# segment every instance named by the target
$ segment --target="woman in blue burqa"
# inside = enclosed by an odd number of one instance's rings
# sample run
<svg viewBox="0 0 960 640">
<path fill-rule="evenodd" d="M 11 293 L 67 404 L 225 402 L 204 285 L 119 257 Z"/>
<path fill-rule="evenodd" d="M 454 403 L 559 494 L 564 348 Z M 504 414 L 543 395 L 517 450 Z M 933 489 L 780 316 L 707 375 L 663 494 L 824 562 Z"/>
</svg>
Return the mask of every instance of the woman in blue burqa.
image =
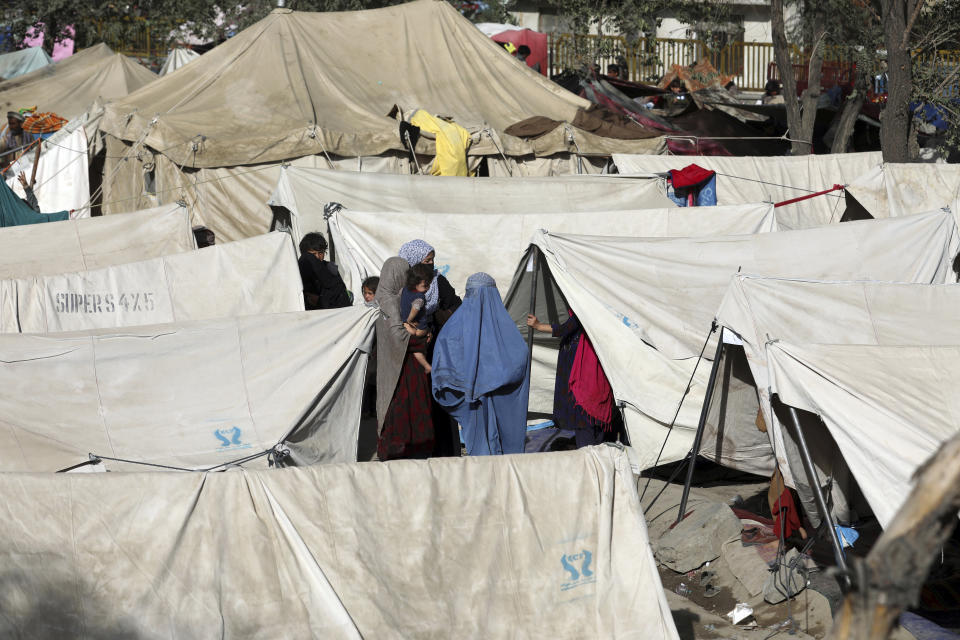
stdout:
<svg viewBox="0 0 960 640">
<path fill-rule="evenodd" d="M 434 398 L 461 424 L 463 440 L 469 455 L 522 453 L 524 448 L 528 399 L 527 348 L 524 340 L 503 304 L 494 279 L 486 273 L 475 273 L 468 278 L 463 303 L 447 322 L 437 340 L 432 361 L 432 388 Z"/>
</svg>

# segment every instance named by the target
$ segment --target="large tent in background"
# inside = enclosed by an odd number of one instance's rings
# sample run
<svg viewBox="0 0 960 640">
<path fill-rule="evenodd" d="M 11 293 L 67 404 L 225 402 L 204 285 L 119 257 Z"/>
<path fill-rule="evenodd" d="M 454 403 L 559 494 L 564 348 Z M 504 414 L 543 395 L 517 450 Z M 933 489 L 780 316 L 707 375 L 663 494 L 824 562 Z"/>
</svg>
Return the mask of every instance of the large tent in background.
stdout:
<svg viewBox="0 0 960 640">
<path fill-rule="evenodd" d="M 765 391 L 770 385 L 770 370 L 766 346 L 770 341 L 781 340 L 796 343 L 820 343 L 862 345 L 909 346 L 929 344 L 960 345 L 960 325 L 954 321 L 960 314 L 960 286 L 953 284 L 932 285 L 883 282 L 832 282 L 795 280 L 738 275 L 733 277 L 717 312 L 717 322 L 736 338 L 734 342 L 742 347 L 755 387 L 746 391 L 740 402 L 756 401 L 757 390 L 761 390 L 759 403 L 780 468 L 788 484 L 797 487 L 806 511 L 816 513 L 813 495 L 803 470 L 792 430 L 784 427 L 766 399 Z M 836 454 L 835 447 L 819 423 L 803 421 L 814 460 L 822 476 L 834 478 L 832 502 L 836 515 L 845 520 L 851 502 L 845 467 Z M 720 388 L 716 393 L 725 398 L 736 391 Z M 716 445 L 708 442 L 707 449 Z"/>
<path fill-rule="evenodd" d="M 525 211 L 488 213 L 460 212 L 447 213 L 364 211 L 340 208 L 328 218 L 330 234 L 336 249 L 336 262 L 345 275 L 344 280 L 359 300 L 363 278 L 379 274 L 386 259 L 397 254 L 401 245 L 411 239 L 422 238 L 438 250 L 435 266 L 462 295 L 467 276 L 479 271 L 487 272 L 497 281 L 501 294 L 506 294 L 517 262 L 525 251 L 534 232 L 544 227 L 558 233 L 617 235 L 636 237 L 672 237 L 747 234 L 777 231 L 772 205 L 760 204 L 709 208 L 679 208 L 578 212 L 543 212 Z"/>
<path fill-rule="evenodd" d="M 882 163 L 858 178 L 848 185 L 848 191 L 866 211 L 876 218 L 908 215 L 952 205 L 960 196 L 960 166 L 955 164 L 933 163 L 910 163 L 906 164 Z"/>
<path fill-rule="evenodd" d="M 886 527 L 906 500 L 914 484 L 914 474 L 945 442 L 960 432 L 960 403 L 955 388 L 960 372 L 960 346 L 897 346 L 800 344 L 777 342 L 767 346 L 767 358 L 770 370 L 770 394 L 777 394 L 783 403 L 819 415 L 839 449 L 881 525 Z"/>
<path fill-rule="evenodd" d="M 0 110 L 16 109 L 36 105 L 39 112 L 53 112 L 67 120 L 80 116 L 98 99 L 105 101 L 122 97 L 157 79 L 156 75 L 129 57 L 114 52 L 104 43 L 83 50 L 61 61 L 11 80 L 0 82 Z"/>
<path fill-rule="evenodd" d="M 181 68 L 188 63 L 200 57 L 201 55 L 192 50 L 180 47 L 176 47 L 169 52 L 161 68 L 157 74 L 162 77 Z"/>
<path fill-rule="evenodd" d="M 309 156 L 329 156 L 330 163 L 352 168 L 372 157 L 388 160 L 384 170 L 409 172 L 409 150 L 399 132 L 400 121 L 418 109 L 451 118 L 471 133 L 470 157 L 495 159 L 577 155 L 607 156 L 616 151 L 643 153 L 659 148 L 656 135 L 630 122 L 626 128 L 639 139 L 605 137 L 612 129 L 586 110 L 589 104 L 527 68 L 479 31 L 444 0 L 419 0 L 407 4 L 366 11 L 305 13 L 279 9 L 178 72 L 108 106 L 102 127 L 109 134 L 104 197 L 108 204 L 117 189 L 142 190 L 144 169 L 155 171 L 158 199 L 190 196 L 179 176 L 202 183 L 215 178 L 206 171 L 232 167 L 261 167 Z M 216 216 L 258 217 L 269 192 L 258 198 L 238 198 L 220 207 L 197 198 L 202 222 L 219 233 Z M 507 127 L 536 115 L 553 123 L 543 135 L 525 139 L 504 134 Z M 424 133 L 415 145 L 425 164 L 436 150 L 433 139 Z M 110 156 L 139 158 L 131 162 L 110 161 Z"/>
<path fill-rule="evenodd" d="M 635 482 L 624 452 L 608 446 L 547 455 L 441 459 L 204 474 L 0 474 L 0 490 L 9 509 L 19 515 L 0 522 L 0 553 L 5 579 L 0 585 L 0 635 L 57 636 L 82 624 L 89 636 L 164 637 L 242 637 L 259 628 L 278 638 L 384 638 L 543 637 L 561 640 L 585 638 L 678 640 L 678 635 L 654 561 Z"/>
<path fill-rule="evenodd" d="M 751 202 L 781 202 L 831 188 L 836 184 L 850 184 L 857 178 L 874 170 L 883 162 L 880 152 L 773 157 L 651 156 L 614 154 L 614 161 L 621 174 L 638 175 L 662 174 L 694 164 L 708 170 L 716 171 L 716 188 L 718 204 L 737 204 Z M 812 198 L 804 202 L 804 217 L 808 223 L 812 213 L 816 212 L 821 224 L 840 221 L 846 208 L 842 193 L 837 192 Z M 800 210 L 784 206 L 784 225 L 790 212 Z M 804 220 L 797 220 L 793 228 L 804 228 Z M 929 207 L 915 212 L 929 211 L 938 207 Z"/>
<path fill-rule="evenodd" d="M 0 55 L 0 81 L 12 79 L 41 68 L 53 64 L 53 60 L 42 47 L 29 47 Z"/>
<path fill-rule="evenodd" d="M 249 239 L 142 261 L 104 267 L 100 269 L 12 280 L 0 280 L 0 332 L 40 333 L 113 328 L 303 310 L 302 284 L 293 247 L 287 234 L 272 233 Z"/>
<path fill-rule="evenodd" d="M 569 212 L 609 211 L 675 207 L 674 203 L 663 194 L 656 179 L 603 176 L 558 176 L 518 180 L 507 178 L 478 179 L 457 177 L 436 178 L 429 176 L 371 174 L 343 171 L 315 170 L 290 167 L 282 170 L 269 204 L 289 210 L 294 237 L 299 239 L 304 233 L 325 229 L 324 207 L 331 202 L 348 209 L 363 211 L 444 213 L 446 212 L 506 214 L 536 211 Z"/>
<path fill-rule="evenodd" d="M 124 459 L 102 461 L 110 470 L 145 470 L 129 461 L 195 469 L 223 465 L 262 453 L 248 465 L 267 467 L 266 454 L 279 445 L 290 451 L 290 457 L 275 461 L 284 465 L 355 461 L 365 371 L 377 310 L 360 306 L 332 311 L 273 314 L 75 333 L 36 335 L 18 334 L 0 335 L 0 380 L 6 392 L 0 397 L 0 471 L 55 471 L 87 461 L 89 454 Z"/>
<path fill-rule="evenodd" d="M 690 449 L 702 405 L 712 357 L 716 349 L 716 335 L 710 335 L 711 324 L 732 275 L 739 271 L 782 277 L 943 283 L 954 279 L 950 266 L 958 245 L 957 229 L 951 214 L 936 212 L 909 217 L 853 222 L 813 229 L 743 236 L 665 239 L 554 235 L 541 230 L 532 241 L 542 254 L 540 271 L 527 271 L 525 258 L 505 303 L 520 327 L 529 309 L 529 293 L 533 272 L 540 278 L 535 313 L 544 321 L 557 322 L 568 307 L 576 313 L 589 334 L 618 400 L 624 400 L 627 430 L 641 469 L 654 464 L 666 437 L 661 463 L 681 459 Z M 752 405 L 727 406 L 724 421 L 730 445 L 720 452 L 720 462 L 744 470 L 767 474 L 774 466 L 768 438 L 755 429 L 756 401 Z M 681 404 L 689 380 L 691 389 Z M 701 349 L 707 361 L 699 364 Z"/>
<path fill-rule="evenodd" d="M 20 278 L 94 269 L 196 249 L 195 240 L 190 226 L 188 209 L 178 204 L 116 216 L 67 220 L 40 225 L 26 225 L 0 229 L 0 279 Z"/>
</svg>

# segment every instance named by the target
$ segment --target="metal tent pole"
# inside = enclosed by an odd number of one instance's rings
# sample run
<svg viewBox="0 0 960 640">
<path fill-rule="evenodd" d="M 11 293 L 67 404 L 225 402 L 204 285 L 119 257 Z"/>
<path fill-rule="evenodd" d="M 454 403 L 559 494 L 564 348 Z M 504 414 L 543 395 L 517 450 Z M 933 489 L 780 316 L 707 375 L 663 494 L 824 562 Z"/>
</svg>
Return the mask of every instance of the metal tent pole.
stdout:
<svg viewBox="0 0 960 640">
<path fill-rule="evenodd" d="M 689 455 L 689 463 L 676 522 L 683 520 L 694 473 L 697 455 L 699 451 L 705 429 L 707 417 L 710 407 L 715 383 L 723 351 L 723 329 L 721 328 L 705 394 L 704 402 L 699 419 L 693 446 Z M 714 322 L 712 330 L 716 330 L 716 322 Z"/>
<path fill-rule="evenodd" d="M 539 258 L 539 248 L 534 245 L 531 249 L 531 253 L 527 261 L 532 261 L 533 270 L 529 308 L 529 315 L 535 315 L 537 294 Z M 528 395 L 532 384 L 531 376 L 532 374 L 532 360 L 534 327 L 528 326 L 527 336 L 528 356 L 527 379 L 528 377 Z"/>
<path fill-rule="evenodd" d="M 828 526 L 830 537 L 838 567 L 846 574 L 848 569 L 840 541 L 829 509 L 821 489 L 811 455 L 804 436 L 795 407 L 787 406 L 788 411 L 797 437 L 797 441 L 807 479 L 812 488 L 817 505 L 822 519 Z"/>
</svg>

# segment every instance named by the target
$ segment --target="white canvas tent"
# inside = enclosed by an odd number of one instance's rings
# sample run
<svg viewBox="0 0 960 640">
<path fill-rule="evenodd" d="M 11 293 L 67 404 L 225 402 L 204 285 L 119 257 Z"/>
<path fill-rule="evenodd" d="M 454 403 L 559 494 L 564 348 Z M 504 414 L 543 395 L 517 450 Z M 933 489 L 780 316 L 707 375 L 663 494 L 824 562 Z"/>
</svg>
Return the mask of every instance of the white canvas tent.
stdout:
<svg viewBox="0 0 960 640">
<path fill-rule="evenodd" d="M 0 229 L 0 279 L 23 278 L 94 269 L 188 251 L 196 248 L 195 240 L 190 226 L 188 209 L 180 205 L 175 204 L 116 216 L 89 218 L 33 225 L 14 226 Z"/>
<path fill-rule="evenodd" d="M 897 346 L 798 344 L 777 341 L 766 348 L 770 372 L 770 391 L 788 405 L 818 414 L 834 439 L 880 523 L 885 527 L 904 503 L 913 486 L 913 474 L 946 441 L 960 432 L 960 402 L 954 388 L 960 372 L 960 346 Z"/>
<path fill-rule="evenodd" d="M 279 9 L 180 70 L 108 107 L 102 124 L 108 149 L 104 185 L 105 212 L 113 213 L 109 203 L 143 195 L 146 174 L 155 176 L 156 192 L 133 206 L 144 207 L 181 198 L 195 206 L 196 221 L 229 240 L 250 236 L 247 219 L 270 218 L 263 202 L 268 198 L 281 163 L 302 160 L 329 168 L 400 173 L 416 171 L 408 147 L 399 134 L 400 122 L 420 109 L 452 119 L 470 132 L 469 166 L 474 170 L 483 156 L 494 162 L 535 161 L 542 157 L 567 161 L 571 155 L 608 156 L 612 151 L 652 152 L 661 146 L 656 134 L 627 123 L 633 134 L 652 137 L 627 140 L 598 134 L 598 119 L 585 113 L 590 103 L 566 91 L 511 57 L 448 4 L 438 0 L 419 0 L 405 4 L 367 11 L 307 13 Z M 505 129 L 535 115 L 552 124 L 544 135 L 525 139 L 506 134 Z M 417 162 L 428 169 L 436 148 L 434 136 L 424 131 L 415 147 Z M 260 171 L 273 175 L 268 188 L 254 178 Z M 213 199 L 204 196 L 222 180 L 227 182 Z M 560 165 L 547 163 L 539 168 L 550 172 Z"/>
<path fill-rule="evenodd" d="M 0 108 L 7 110 L 36 105 L 40 112 L 54 112 L 61 117 L 70 120 L 81 115 L 98 99 L 105 101 L 122 97 L 156 79 L 157 75 L 125 55 L 115 53 L 106 45 L 101 43 L 78 52 L 60 61 L 27 74 L 0 83 Z"/>
<path fill-rule="evenodd" d="M 787 483 L 796 487 L 807 511 L 817 518 L 813 495 L 799 459 L 799 453 L 790 429 L 784 427 L 765 399 L 771 381 L 766 346 L 770 341 L 783 340 L 793 343 L 822 343 L 864 345 L 911 346 L 933 343 L 947 345 L 960 343 L 960 328 L 954 320 L 960 315 L 960 286 L 882 282 L 830 282 L 783 279 L 738 275 L 733 277 L 717 312 L 718 323 L 735 336 L 736 342 L 742 346 L 761 400 L 759 404 L 781 470 Z M 834 477 L 834 513 L 845 520 L 851 500 L 844 480 L 848 471 L 827 437 L 818 437 L 820 425 L 805 425 L 814 461 L 823 477 Z"/>
<path fill-rule="evenodd" d="M 292 245 L 287 234 L 274 233 L 242 241 L 135 262 L 104 267 L 100 269 L 0 281 L 0 332 L 40 333 L 138 326 L 254 314 L 273 313 L 304 310 L 302 284 Z"/>
<path fill-rule="evenodd" d="M 702 348 L 707 359 L 715 352 L 716 335 L 707 340 L 713 319 L 731 277 L 739 271 L 773 276 L 824 279 L 869 279 L 942 284 L 953 275 L 949 268 L 957 247 L 957 228 L 950 214 L 937 212 L 895 219 L 852 222 L 815 229 L 748 236 L 666 239 L 650 239 L 555 235 L 541 230 L 532 241 L 542 252 L 550 277 L 591 337 L 617 398 L 626 402 L 626 426 L 641 469 L 653 464 L 677 414 L 660 463 L 678 460 L 689 451 L 700 411 L 711 362 L 697 363 Z M 720 462 L 756 473 L 771 472 L 773 459 L 768 441 L 751 423 L 748 429 L 726 435 L 731 441 Z M 528 310 L 528 297 L 508 296 L 508 308 L 519 325 Z M 544 320 L 559 321 L 560 304 L 555 304 L 553 314 L 541 295 L 537 301 L 537 316 Z M 530 280 L 521 264 L 516 288 Z M 691 390 L 681 405 L 681 398 L 692 376 Z"/>
<path fill-rule="evenodd" d="M 186 49 L 182 47 L 176 47 L 170 51 L 157 75 L 162 77 L 179 69 L 190 62 L 200 57 L 201 55 L 190 49 Z"/>
<path fill-rule="evenodd" d="M 36 335 L 0 335 L 0 379 L 5 390 L 0 403 L 0 471 L 54 471 L 85 462 L 90 454 L 182 468 L 206 468 L 269 452 L 278 444 L 291 453 L 281 464 L 355 461 L 365 367 L 377 311 L 363 306 L 333 311 L 271 314 L 79 333 Z M 144 467 L 104 459 L 107 469 L 140 470 Z M 266 467 L 267 459 L 263 455 L 247 464 Z"/>
<path fill-rule="evenodd" d="M 324 208 L 327 203 L 336 203 L 350 210 L 384 212 L 464 213 L 511 214 L 537 211 L 552 212 L 587 212 L 670 208 L 676 205 L 662 193 L 656 179 L 638 179 L 603 176 L 561 176 L 538 178 L 475 178 L 392 175 L 287 167 L 282 170 L 269 204 L 288 208 L 295 237 L 325 228 Z"/>
<path fill-rule="evenodd" d="M 861 205 L 875 217 L 888 217 L 908 215 L 952 205 L 960 194 L 960 166 L 954 164 L 932 163 L 885 163 L 875 167 L 849 184 L 848 189 Z"/>
<path fill-rule="evenodd" d="M 0 81 L 14 78 L 44 67 L 53 64 L 53 60 L 42 47 L 30 47 L 0 54 Z"/>
<path fill-rule="evenodd" d="M 641 639 L 675 640 L 679 637 L 659 579 L 635 485 L 624 452 L 609 446 L 555 454 L 316 466 L 296 469 L 202 474 L 0 474 L 0 489 L 13 516 L 0 523 L 0 561 L 5 579 L 0 584 L 0 635 L 70 635 L 82 626 L 88 636 L 176 637 L 249 637 L 256 629 L 276 638 L 408 638 L 517 637 Z"/>
<path fill-rule="evenodd" d="M 537 229 L 547 228 L 560 233 L 587 233 L 641 237 L 671 237 L 762 233 L 776 230 L 772 204 L 760 204 L 724 207 L 648 209 L 567 213 L 518 211 L 514 212 L 480 213 L 371 212 L 340 209 L 330 215 L 328 222 L 331 237 L 336 250 L 335 259 L 356 299 L 360 299 L 362 282 L 365 277 L 379 274 L 385 260 L 396 254 L 403 243 L 415 238 L 424 239 L 437 249 L 436 267 L 462 295 L 467 276 L 482 270 L 494 277 L 502 295 L 507 292 L 517 261 L 527 248 L 530 238 Z"/>
<path fill-rule="evenodd" d="M 718 204 L 737 204 L 751 202 L 781 202 L 831 188 L 835 184 L 847 184 L 880 166 L 883 160 L 880 152 L 773 157 L 665 156 L 614 154 L 614 161 L 620 173 L 634 175 L 652 175 L 680 169 L 692 164 L 717 172 L 717 192 Z M 800 206 L 788 205 L 780 212 L 782 225 L 797 229 L 839 221 L 845 209 L 842 193 L 836 192 L 804 201 Z M 932 210 L 943 204 L 914 211 L 916 213 Z M 787 224 L 791 215 L 797 216 L 792 224 Z"/>
</svg>

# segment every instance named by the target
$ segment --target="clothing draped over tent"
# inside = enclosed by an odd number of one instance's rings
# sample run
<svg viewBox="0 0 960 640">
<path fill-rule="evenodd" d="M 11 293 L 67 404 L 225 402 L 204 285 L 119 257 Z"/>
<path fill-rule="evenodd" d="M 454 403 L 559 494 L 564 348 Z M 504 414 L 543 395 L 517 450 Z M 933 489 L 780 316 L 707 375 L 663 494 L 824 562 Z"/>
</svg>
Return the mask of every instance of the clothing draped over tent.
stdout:
<svg viewBox="0 0 960 640">
<path fill-rule="evenodd" d="M 432 115 L 422 109 L 413 114 L 410 120 L 411 124 L 435 136 L 436 156 L 431 169 L 431 175 L 438 176 L 469 176 L 466 154 L 471 144 L 471 137 L 468 131 L 454 122 Z"/>
<path fill-rule="evenodd" d="M 584 333 L 580 338 L 568 381 L 570 389 L 578 405 L 589 415 L 605 425 L 609 425 L 612 418 L 613 397 L 611 388 L 588 335 Z"/>
<path fill-rule="evenodd" d="M 691 164 L 680 170 L 671 170 L 668 174 L 668 181 L 671 187 L 666 194 L 680 206 L 715 206 L 718 201 L 716 190 L 716 172 L 704 169 L 695 164 Z"/>
<path fill-rule="evenodd" d="M 468 455 L 484 455 L 522 453 L 524 449 L 529 381 L 527 377 L 527 347 L 516 326 L 504 307 L 494 280 L 486 273 L 475 273 L 468 278 L 463 303 L 446 324 L 438 336 L 433 358 L 433 397 L 460 423 Z"/>
</svg>

